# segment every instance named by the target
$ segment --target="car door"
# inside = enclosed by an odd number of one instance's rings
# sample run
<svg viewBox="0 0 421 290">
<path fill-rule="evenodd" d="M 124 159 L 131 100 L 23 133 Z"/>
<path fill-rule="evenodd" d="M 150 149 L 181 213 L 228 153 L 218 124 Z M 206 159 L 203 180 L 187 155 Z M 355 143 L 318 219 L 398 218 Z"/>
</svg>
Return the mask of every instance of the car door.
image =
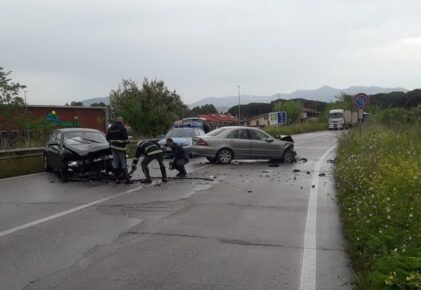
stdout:
<svg viewBox="0 0 421 290">
<path fill-rule="evenodd" d="M 229 133 L 226 137 L 227 138 L 231 148 L 233 149 L 235 158 L 249 158 L 251 153 L 251 148 L 250 137 L 247 129 L 236 129 Z"/>
<path fill-rule="evenodd" d="M 281 151 L 280 144 L 270 136 L 263 132 L 259 130 L 254 130 L 250 129 L 251 145 L 251 155 L 255 158 L 269 159 L 270 158 L 281 158 Z"/>
</svg>

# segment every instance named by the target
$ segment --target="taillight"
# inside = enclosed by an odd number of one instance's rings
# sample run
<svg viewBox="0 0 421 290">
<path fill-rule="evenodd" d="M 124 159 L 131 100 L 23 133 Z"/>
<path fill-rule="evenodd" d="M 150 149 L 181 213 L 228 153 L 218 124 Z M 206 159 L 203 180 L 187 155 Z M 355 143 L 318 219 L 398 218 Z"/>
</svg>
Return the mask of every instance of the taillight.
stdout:
<svg viewBox="0 0 421 290">
<path fill-rule="evenodd" d="M 206 143 L 203 139 L 199 138 L 196 144 L 196 145 L 201 146 L 208 146 L 207 141 Z"/>
</svg>

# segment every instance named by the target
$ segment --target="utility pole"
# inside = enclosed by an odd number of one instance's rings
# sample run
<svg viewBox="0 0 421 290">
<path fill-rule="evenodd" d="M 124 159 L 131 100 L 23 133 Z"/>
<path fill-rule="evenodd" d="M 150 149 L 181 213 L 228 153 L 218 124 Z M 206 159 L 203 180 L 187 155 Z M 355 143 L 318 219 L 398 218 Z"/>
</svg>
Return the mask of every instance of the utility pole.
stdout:
<svg viewBox="0 0 421 290">
<path fill-rule="evenodd" d="M 241 110 L 240 106 L 241 102 L 240 85 L 237 85 L 238 89 L 238 124 L 240 127 L 241 123 Z"/>
<path fill-rule="evenodd" d="M 27 96 L 27 92 L 25 89 L 24 93 L 25 107 L 25 143 L 27 147 L 28 145 L 29 140 L 28 124 L 28 111 Z"/>
</svg>

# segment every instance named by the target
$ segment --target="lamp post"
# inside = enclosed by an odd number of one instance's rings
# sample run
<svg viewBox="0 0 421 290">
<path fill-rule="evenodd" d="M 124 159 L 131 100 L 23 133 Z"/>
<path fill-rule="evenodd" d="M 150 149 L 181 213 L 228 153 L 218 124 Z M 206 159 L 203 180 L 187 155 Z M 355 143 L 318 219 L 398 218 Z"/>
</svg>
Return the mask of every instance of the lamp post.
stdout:
<svg viewBox="0 0 421 290">
<path fill-rule="evenodd" d="M 25 142 L 27 147 L 28 145 L 28 140 L 29 142 L 28 133 L 28 111 L 27 96 L 27 92 L 25 89 L 24 93 L 25 107 Z"/>
<path fill-rule="evenodd" d="M 240 106 L 241 102 L 240 85 L 237 85 L 238 91 L 238 124 L 240 127 L 241 123 L 241 110 Z"/>
</svg>

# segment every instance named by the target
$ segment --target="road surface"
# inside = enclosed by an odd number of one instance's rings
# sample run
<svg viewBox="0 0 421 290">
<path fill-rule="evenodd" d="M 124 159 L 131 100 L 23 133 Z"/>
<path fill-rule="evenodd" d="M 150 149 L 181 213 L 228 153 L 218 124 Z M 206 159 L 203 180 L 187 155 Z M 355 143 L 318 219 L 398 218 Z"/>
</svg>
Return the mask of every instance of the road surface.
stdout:
<svg viewBox="0 0 421 290">
<path fill-rule="evenodd" d="M 345 254 L 332 182 L 332 163 L 327 162 L 334 157 L 334 149 L 338 132 L 324 132 L 295 135 L 297 153 L 309 161 L 270 167 L 267 161 L 239 161 L 228 165 L 208 164 L 204 158 L 194 158 L 188 165 L 189 177 L 215 177 L 215 181 L 197 180 L 172 180 L 163 185 L 159 180 L 150 185 L 135 184 L 73 183 L 62 183 L 52 174 L 45 173 L 0 180 L 0 289 L 277 289 L 351 289 L 349 262 Z M 152 163 L 153 176 L 159 176 L 158 164 Z"/>
</svg>

